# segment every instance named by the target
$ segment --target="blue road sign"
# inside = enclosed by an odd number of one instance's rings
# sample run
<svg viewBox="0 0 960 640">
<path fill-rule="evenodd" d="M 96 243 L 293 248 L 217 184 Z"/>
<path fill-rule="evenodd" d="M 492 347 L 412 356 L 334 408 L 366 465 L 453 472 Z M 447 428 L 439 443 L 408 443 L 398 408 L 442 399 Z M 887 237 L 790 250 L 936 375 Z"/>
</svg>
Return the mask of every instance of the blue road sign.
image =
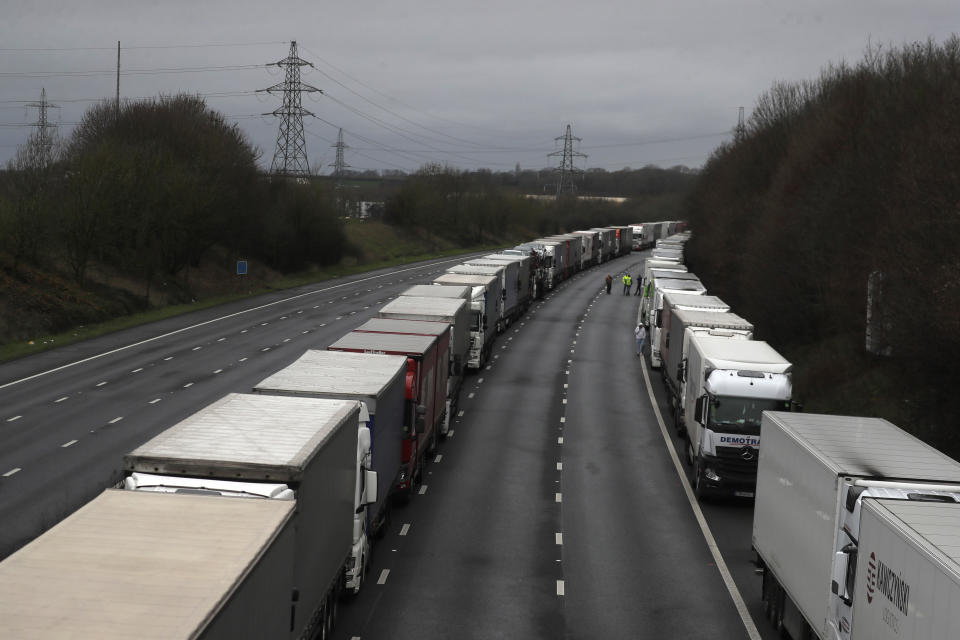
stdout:
<svg viewBox="0 0 960 640">
<path fill-rule="evenodd" d="M 246 260 L 237 260 L 237 275 L 246 275 L 247 273 L 248 264 Z"/>
</svg>

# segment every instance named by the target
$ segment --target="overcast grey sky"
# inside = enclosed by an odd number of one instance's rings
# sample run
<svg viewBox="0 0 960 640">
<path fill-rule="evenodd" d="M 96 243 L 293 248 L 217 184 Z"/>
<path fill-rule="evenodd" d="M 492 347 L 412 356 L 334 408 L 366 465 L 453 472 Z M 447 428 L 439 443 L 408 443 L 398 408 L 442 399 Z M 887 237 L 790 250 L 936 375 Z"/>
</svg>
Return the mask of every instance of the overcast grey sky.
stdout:
<svg viewBox="0 0 960 640">
<path fill-rule="evenodd" d="M 317 66 L 304 72 L 303 80 L 326 92 L 304 96 L 303 105 L 322 119 L 305 118 L 310 167 L 329 174 L 338 127 L 345 129 L 346 161 L 355 168 L 415 170 L 427 161 L 498 170 L 547 167 L 568 122 L 588 157 L 580 166 L 613 170 L 650 164 L 700 166 L 713 148 L 728 138 L 740 105 L 751 111 L 757 97 L 777 80 L 796 81 L 815 77 L 826 63 L 859 60 L 868 42 L 897 45 L 931 37 L 941 43 L 960 22 L 960 3 L 955 0 L 675 0 L 671 2 L 608 0 L 585 2 L 527 0 L 471 2 L 448 0 L 302 2 L 90 0 L 68 3 L 39 0 L 4 0 L 0 30 L 0 161 L 5 163 L 27 137 L 38 110 L 24 107 L 46 88 L 48 99 L 61 107 L 49 112 L 64 138 L 93 101 L 115 95 L 116 41 L 121 41 L 121 99 L 185 92 L 205 94 L 210 107 L 234 119 L 263 154 L 261 165 L 270 166 L 278 128 L 277 118 L 260 116 L 280 105 L 280 97 L 253 93 L 283 80 L 277 68 L 262 65 L 286 57 L 290 40 L 298 41 L 300 56 Z"/>
</svg>

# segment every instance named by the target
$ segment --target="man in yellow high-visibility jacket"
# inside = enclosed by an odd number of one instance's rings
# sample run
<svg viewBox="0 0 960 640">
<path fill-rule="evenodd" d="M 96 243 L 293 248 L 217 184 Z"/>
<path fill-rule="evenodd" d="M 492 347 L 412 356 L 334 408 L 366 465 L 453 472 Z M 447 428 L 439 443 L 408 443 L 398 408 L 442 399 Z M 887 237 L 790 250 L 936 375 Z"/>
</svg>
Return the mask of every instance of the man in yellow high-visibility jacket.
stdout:
<svg viewBox="0 0 960 640">
<path fill-rule="evenodd" d="M 632 278 L 628 273 L 624 275 L 622 280 L 624 288 L 623 293 L 625 295 L 629 295 L 632 285 Z"/>
</svg>

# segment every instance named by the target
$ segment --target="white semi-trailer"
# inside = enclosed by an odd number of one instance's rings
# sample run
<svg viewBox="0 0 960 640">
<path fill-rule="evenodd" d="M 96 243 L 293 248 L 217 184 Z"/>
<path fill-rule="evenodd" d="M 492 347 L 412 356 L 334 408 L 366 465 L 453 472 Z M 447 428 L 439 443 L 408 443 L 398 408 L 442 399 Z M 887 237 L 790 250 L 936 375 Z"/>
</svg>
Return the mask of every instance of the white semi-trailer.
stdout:
<svg viewBox="0 0 960 640">
<path fill-rule="evenodd" d="M 84 640 L 215 640 L 290 637 L 290 612 L 295 562 L 294 501 L 286 500 L 211 499 L 200 495 L 143 493 L 109 489 L 0 563 L 0 637 L 22 640 L 69 638 Z"/>
<path fill-rule="evenodd" d="M 360 402 L 352 401 L 231 393 L 171 427 L 124 457 L 125 487 L 130 490 L 221 495 L 218 499 L 206 498 L 212 506 L 219 500 L 234 501 L 239 496 L 284 498 L 291 491 L 296 505 L 293 525 L 295 533 L 293 590 L 287 592 L 286 610 L 290 619 L 288 638 L 295 639 L 308 638 L 321 629 L 329 631 L 335 619 L 337 603 L 344 586 L 344 577 L 352 559 Z M 363 504 L 375 503 L 377 486 L 375 472 L 364 473 L 365 487 Z M 242 633 L 237 637 L 268 637 Z M 278 485 L 286 487 L 274 494 Z M 264 496 L 264 487 L 272 492 Z"/>
<path fill-rule="evenodd" d="M 500 278 L 495 275 L 478 275 L 447 273 L 439 276 L 433 281 L 434 285 L 472 286 L 470 325 L 470 345 L 467 363 L 468 368 L 479 369 L 489 357 L 496 334 L 502 302 L 502 290 Z"/>
<path fill-rule="evenodd" d="M 461 275 L 483 275 L 496 277 L 499 282 L 499 299 L 497 309 L 499 315 L 496 324 L 496 330 L 498 334 L 505 330 L 506 319 L 516 305 L 516 291 L 510 292 L 503 287 L 506 280 L 505 273 L 508 265 L 502 264 L 474 265 L 470 264 L 459 264 L 447 269 L 445 273 Z"/>
<path fill-rule="evenodd" d="M 664 277 L 655 277 L 653 281 L 653 294 L 650 298 L 644 297 L 643 301 L 651 301 L 646 316 L 648 320 L 651 351 L 650 361 L 653 368 L 661 367 L 660 344 L 660 329 L 654 321 L 658 316 L 664 304 L 664 295 L 674 293 L 690 295 L 702 295 L 706 294 L 706 288 L 693 274 L 685 273 L 677 273 L 678 278 Z"/>
<path fill-rule="evenodd" d="M 389 489 L 398 483 L 402 464 L 403 424 L 406 360 L 403 356 L 314 350 L 308 350 L 293 363 L 253 386 L 254 393 L 358 401 L 362 404 L 359 416 L 354 501 L 352 559 L 346 567 L 345 587 L 355 593 L 359 592 L 370 555 L 370 538 L 381 534 L 389 515 Z M 370 492 L 368 471 L 374 471 L 383 482 L 383 490 Z"/>
<path fill-rule="evenodd" d="M 682 372 L 685 388 L 684 423 L 687 434 L 687 457 L 694 467 L 694 489 L 698 498 L 720 492 L 745 497 L 754 497 L 758 458 L 761 454 L 761 416 L 763 411 L 790 409 L 792 396 L 791 364 L 765 342 L 706 335 L 692 335 L 689 339 L 687 363 Z"/>
<path fill-rule="evenodd" d="M 763 573 L 763 597 L 767 616 L 794 639 L 816 637 L 825 640 L 953 640 L 960 636 L 960 494 L 960 464 L 883 419 L 766 411 L 762 417 L 763 444 L 757 480 L 752 541 Z"/>
<path fill-rule="evenodd" d="M 529 255 L 511 255 L 501 253 L 485 255 L 482 259 L 497 262 L 516 262 L 518 267 L 518 296 L 520 300 L 521 313 L 526 311 L 533 299 L 537 298 L 537 285 L 534 270 L 534 259 Z"/>
<path fill-rule="evenodd" d="M 504 293 L 503 316 L 504 328 L 515 320 L 526 310 L 529 303 L 529 290 L 522 288 L 521 279 L 520 263 L 513 260 L 493 259 L 482 257 L 472 259 L 462 264 L 466 266 L 473 266 L 488 267 L 500 269 L 501 285 Z"/>
</svg>

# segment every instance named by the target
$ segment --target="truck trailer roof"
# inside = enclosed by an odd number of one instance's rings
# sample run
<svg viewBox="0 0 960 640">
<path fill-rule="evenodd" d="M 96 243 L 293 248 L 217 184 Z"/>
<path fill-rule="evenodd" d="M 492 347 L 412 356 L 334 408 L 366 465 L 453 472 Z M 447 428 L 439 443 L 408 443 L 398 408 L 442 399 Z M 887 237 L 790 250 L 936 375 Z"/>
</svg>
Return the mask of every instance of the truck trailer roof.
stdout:
<svg viewBox="0 0 960 640">
<path fill-rule="evenodd" d="M 408 320 L 389 318 L 373 318 L 353 330 L 359 332 L 408 334 L 413 335 L 430 335 L 441 336 L 449 330 L 449 324 L 442 322 L 419 320 Z"/>
<path fill-rule="evenodd" d="M 736 314 L 728 312 L 707 311 L 696 309 L 674 308 L 673 315 L 680 320 L 685 327 L 709 327 L 723 329 L 753 331 L 754 327 L 751 323 Z"/>
<path fill-rule="evenodd" d="M 467 302 L 462 298 L 451 298 L 401 295 L 381 307 L 378 313 L 380 317 L 386 318 L 393 317 L 399 319 L 414 319 L 400 316 L 420 316 L 427 315 L 445 319 L 449 323 L 455 319 L 456 315 L 464 306 Z"/>
<path fill-rule="evenodd" d="M 499 281 L 498 276 L 493 275 L 479 274 L 447 273 L 439 275 L 433 282 L 439 285 L 460 285 L 483 286 L 487 287 Z"/>
<path fill-rule="evenodd" d="M 471 296 L 470 287 L 465 285 L 460 287 L 450 286 L 439 288 L 429 284 L 413 285 L 401 293 L 400 296 L 412 296 L 448 298 L 460 298 L 469 300 Z"/>
<path fill-rule="evenodd" d="M 395 378 L 402 375 L 406 369 L 406 357 L 399 355 L 389 355 L 317 350 L 309 350 L 293 363 L 263 380 L 254 387 L 255 392 L 277 392 L 295 395 L 299 394 L 315 396 L 326 393 L 335 396 L 348 395 L 362 397 L 375 397 Z M 441 323 L 419 323 L 440 326 L 442 332 L 447 329 Z"/>
<path fill-rule="evenodd" d="M 124 465 L 127 471 L 207 476 L 216 468 L 216 477 L 229 476 L 234 479 L 268 479 L 274 482 L 297 482 L 302 479 L 303 471 L 326 440 L 347 421 L 355 428 L 359 418 L 359 401 L 233 393 L 221 398 L 166 430 L 125 456 Z"/>
<path fill-rule="evenodd" d="M 718 311 L 729 311 L 730 307 L 717 296 L 707 295 L 695 295 L 671 292 L 664 295 L 665 300 L 673 307 L 681 308 L 702 309 L 708 309 Z"/>
<path fill-rule="evenodd" d="M 293 513 L 294 501 L 278 500 L 216 499 L 205 496 L 128 491 L 109 489 L 0 564 L 0 636 L 23 639 L 72 638 L 95 640 L 143 638 L 162 640 L 196 638 L 221 611 L 269 545 L 278 536 Z"/>
<path fill-rule="evenodd" d="M 929 558 L 936 559 L 938 563 L 952 578 L 955 584 L 960 584 L 960 504 L 948 503 L 887 499 L 864 501 L 864 510 L 868 510 L 881 520 L 885 521 L 891 529 L 900 531 L 901 535 Z M 937 586 L 932 585 L 935 592 L 943 592 Z"/>
<path fill-rule="evenodd" d="M 885 420 L 876 418 L 781 412 L 765 412 L 764 419 L 772 421 L 791 437 L 803 443 L 806 448 L 837 475 L 855 476 L 882 479 L 918 479 L 947 482 L 960 482 L 960 463 Z"/>
<path fill-rule="evenodd" d="M 437 341 L 437 337 L 419 335 L 358 332 L 350 332 L 332 344 L 328 348 L 332 350 L 359 350 L 371 353 L 385 353 L 419 355 L 426 354 Z"/>
</svg>

